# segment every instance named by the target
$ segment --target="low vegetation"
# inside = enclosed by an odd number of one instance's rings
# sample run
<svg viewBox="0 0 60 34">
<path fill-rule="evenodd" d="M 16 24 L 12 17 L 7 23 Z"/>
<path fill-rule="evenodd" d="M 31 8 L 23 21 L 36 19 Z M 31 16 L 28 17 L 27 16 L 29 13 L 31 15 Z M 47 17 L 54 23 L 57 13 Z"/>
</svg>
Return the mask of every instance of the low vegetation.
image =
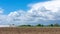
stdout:
<svg viewBox="0 0 60 34">
<path fill-rule="evenodd" d="M 34 26 L 30 25 L 21 25 L 17 27 L 60 27 L 60 25 L 56 23 L 57 24 L 50 24 L 48 25 L 38 24 Z"/>
</svg>

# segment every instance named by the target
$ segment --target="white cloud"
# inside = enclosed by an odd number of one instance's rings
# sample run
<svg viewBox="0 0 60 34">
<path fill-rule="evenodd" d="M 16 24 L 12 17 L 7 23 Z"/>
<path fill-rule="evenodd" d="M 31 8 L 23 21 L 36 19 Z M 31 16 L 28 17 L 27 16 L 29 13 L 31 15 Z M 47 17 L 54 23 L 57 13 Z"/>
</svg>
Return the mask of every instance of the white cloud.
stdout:
<svg viewBox="0 0 60 34">
<path fill-rule="evenodd" d="M 14 23 L 17 24 L 22 24 L 20 25 L 25 24 L 34 24 L 41 23 L 42 21 L 42 25 L 44 21 L 45 22 L 49 20 L 60 20 L 60 1 L 49 1 L 47 2 L 42 2 L 33 4 L 29 4 L 29 5 L 31 9 L 26 11 L 20 10 L 9 13 L 11 14 L 5 15 L 0 15 L 1 16 L 0 19 L 0 23 L 4 22 L 10 24 L 8 23 L 12 24 Z M 4 13 L 2 12 L 0 12 L 0 13 Z M 1 11 L 2 11 L 2 10 L 1 9 Z M 44 24 L 45 24 L 45 23 L 44 22 Z"/>
<path fill-rule="evenodd" d="M 60 1 L 47 1 L 49 2 L 45 2 L 41 3 L 42 2 L 38 3 L 32 5 L 32 9 L 30 10 L 29 11 L 29 12 L 34 13 L 36 13 L 40 15 L 38 16 L 42 15 L 40 16 L 47 17 L 48 19 L 49 20 L 54 20 L 58 19 L 56 20 L 60 20 L 60 19 L 59 19 L 55 16 L 58 16 L 56 15 L 60 16 L 60 15 L 57 14 L 59 14 L 60 12 Z M 44 15 L 45 16 L 43 16 L 43 15 Z"/>
<path fill-rule="evenodd" d="M 1 8 L 0 9 L 0 14 L 2 14 L 4 10 Z"/>
<path fill-rule="evenodd" d="M 60 1 L 60 0 L 52 0 L 55 1 Z"/>
</svg>

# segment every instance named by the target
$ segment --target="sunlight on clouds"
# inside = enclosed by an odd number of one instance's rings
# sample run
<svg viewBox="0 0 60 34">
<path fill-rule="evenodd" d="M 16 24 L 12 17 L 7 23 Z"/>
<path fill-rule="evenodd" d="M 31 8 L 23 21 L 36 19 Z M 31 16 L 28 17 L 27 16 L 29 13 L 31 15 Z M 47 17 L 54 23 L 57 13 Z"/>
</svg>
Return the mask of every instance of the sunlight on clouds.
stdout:
<svg viewBox="0 0 60 34">
<path fill-rule="evenodd" d="M 57 14 L 59 13 L 60 11 L 59 11 L 60 10 L 60 1 L 49 1 L 50 2 L 36 3 L 36 4 L 32 5 L 32 9 L 28 11 L 32 13 L 37 12 L 37 14 L 40 13 L 39 16 L 42 15 L 43 17 L 47 17 L 48 18 L 48 20 L 56 20 L 57 19 L 57 20 L 60 20 L 60 19 L 57 18 L 56 16 L 58 15 L 59 17 L 60 15 Z M 42 13 L 44 13 L 42 14 Z M 43 15 L 44 15 L 44 16 Z M 50 16 L 50 17 L 49 17 Z M 56 18 L 55 17 L 56 17 Z"/>
<path fill-rule="evenodd" d="M 24 24 L 28 24 L 41 23 L 41 21 L 44 25 L 44 22 L 51 20 L 60 20 L 60 1 L 49 1 L 45 2 L 41 2 L 33 4 L 29 4 L 28 7 L 29 5 L 31 9 L 26 11 L 22 10 L 18 10 L 18 11 L 11 12 L 7 15 L 0 15 L 1 17 L 0 18 L 0 22 L 4 23 L 4 21 L 7 25 L 7 23 L 11 23 L 14 24 L 12 23 L 16 24 L 20 24 L 20 25 Z M 3 13 L 3 10 L 0 10 L 0 13 Z"/>
<path fill-rule="evenodd" d="M 51 10 L 53 12 L 57 12 L 59 9 L 60 5 L 60 1 L 49 1 L 49 2 L 37 3 L 33 5 L 32 4 L 32 9 L 30 10 L 37 10 L 43 7 L 47 9 L 47 10 Z"/>
</svg>

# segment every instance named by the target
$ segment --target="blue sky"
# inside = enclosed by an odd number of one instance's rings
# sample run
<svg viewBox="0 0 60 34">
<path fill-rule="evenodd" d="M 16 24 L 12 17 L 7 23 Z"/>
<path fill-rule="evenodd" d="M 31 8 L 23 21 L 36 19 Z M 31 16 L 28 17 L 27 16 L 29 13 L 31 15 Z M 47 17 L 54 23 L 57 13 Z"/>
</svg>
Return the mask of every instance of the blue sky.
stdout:
<svg viewBox="0 0 60 34">
<path fill-rule="evenodd" d="M 0 24 L 13 24 L 17 25 L 30 24 L 35 24 L 33 25 L 38 24 L 52 24 L 56 23 L 56 22 L 60 24 L 60 0 L 0 0 Z"/>
<path fill-rule="evenodd" d="M 0 0 L 0 7 L 4 9 L 4 14 L 7 14 L 11 12 L 12 11 L 20 10 L 21 9 L 26 10 L 30 9 L 27 7 L 27 5 L 33 3 L 42 2 L 49 1 L 47 0 Z"/>
</svg>

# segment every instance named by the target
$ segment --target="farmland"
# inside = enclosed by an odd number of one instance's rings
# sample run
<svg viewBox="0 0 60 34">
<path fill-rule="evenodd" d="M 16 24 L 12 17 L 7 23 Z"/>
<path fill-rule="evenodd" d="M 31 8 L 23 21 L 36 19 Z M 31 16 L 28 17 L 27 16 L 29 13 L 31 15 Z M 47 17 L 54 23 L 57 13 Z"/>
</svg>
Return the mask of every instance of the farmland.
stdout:
<svg viewBox="0 0 60 34">
<path fill-rule="evenodd" d="M 0 27 L 0 34 L 60 34 L 60 28 L 58 27 L 49 27 L 51 28 L 47 27 L 31 27 L 33 28 L 27 27 Z"/>
</svg>

